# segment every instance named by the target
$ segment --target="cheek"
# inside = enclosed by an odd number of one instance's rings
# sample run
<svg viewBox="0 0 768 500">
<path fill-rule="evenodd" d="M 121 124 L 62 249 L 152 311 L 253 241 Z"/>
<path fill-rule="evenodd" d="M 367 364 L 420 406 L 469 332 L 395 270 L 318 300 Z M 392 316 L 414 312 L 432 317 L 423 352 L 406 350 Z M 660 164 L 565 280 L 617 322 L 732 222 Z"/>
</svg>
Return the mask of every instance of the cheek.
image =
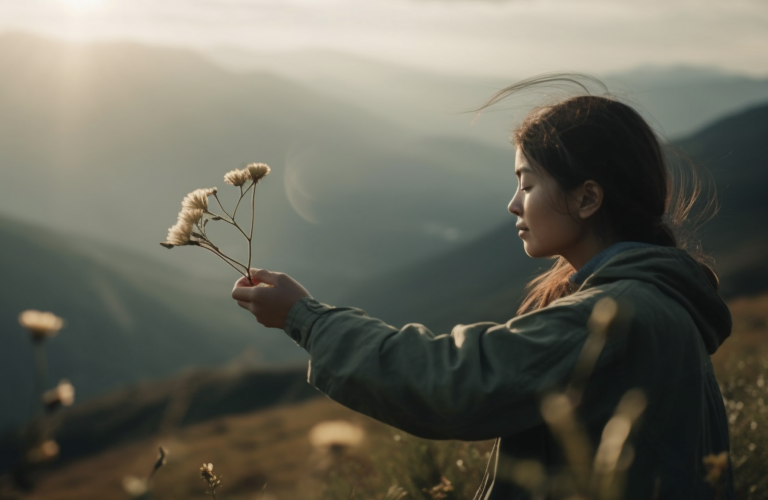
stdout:
<svg viewBox="0 0 768 500">
<path fill-rule="evenodd" d="M 533 256 L 548 256 L 560 254 L 578 239 L 578 225 L 565 210 L 559 211 L 552 206 L 552 202 L 544 197 L 532 197 L 526 199 L 527 216 L 526 218 L 530 232 L 525 242 L 527 251 Z"/>
</svg>

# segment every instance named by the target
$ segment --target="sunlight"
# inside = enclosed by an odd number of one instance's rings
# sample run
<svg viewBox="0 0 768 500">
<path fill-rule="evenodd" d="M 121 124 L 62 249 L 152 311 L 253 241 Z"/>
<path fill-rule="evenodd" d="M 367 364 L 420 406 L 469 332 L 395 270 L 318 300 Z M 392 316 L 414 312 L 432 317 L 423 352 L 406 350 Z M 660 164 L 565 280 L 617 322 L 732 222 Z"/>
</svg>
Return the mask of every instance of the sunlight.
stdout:
<svg viewBox="0 0 768 500">
<path fill-rule="evenodd" d="M 61 3 L 74 10 L 81 11 L 89 10 L 94 8 L 106 2 L 103 0 L 57 0 Z"/>
</svg>

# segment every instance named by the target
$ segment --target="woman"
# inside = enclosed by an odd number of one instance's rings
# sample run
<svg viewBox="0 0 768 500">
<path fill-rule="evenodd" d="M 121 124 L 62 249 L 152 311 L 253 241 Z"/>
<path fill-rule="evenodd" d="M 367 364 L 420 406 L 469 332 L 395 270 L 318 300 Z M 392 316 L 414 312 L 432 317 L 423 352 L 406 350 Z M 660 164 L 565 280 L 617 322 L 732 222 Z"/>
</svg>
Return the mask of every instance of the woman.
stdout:
<svg viewBox="0 0 768 500">
<path fill-rule="evenodd" d="M 683 249 L 672 228 L 683 224 L 692 200 L 673 200 L 670 174 L 657 136 L 635 110 L 610 98 L 585 95 L 534 110 L 514 133 L 517 190 L 509 205 L 528 256 L 558 258 L 551 269 L 534 280 L 517 316 L 504 324 L 486 323 L 456 326 L 449 335 L 436 335 L 417 323 L 397 329 L 356 309 L 331 307 L 315 301 L 302 286 L 284 274 L 253 270 L 256 281 L 272 287 L 251 287 L 243 278 L 236 283 L 232 296 L 265 326 L 281 328 L 311 355 L 310 382 L 328 396 L 349 407 L 418 436 L 440 439 L 480 440 L 501 437 L 499 447 L 502 464 L 531 459 L 541 462 L 549 474 L 556 474 L 569 465 L 556 434 L 540 413 L 543 395 L 572 388 L 575 368 L 590 334 L 588 322 L 596 303 L 607 297 L 620 306 L 623 320 L 608 336 L 574 405 L 577 417 L 594 447 L 597 443 L 625 393 L 638 388 L 648 403 L 633 432 L 634 455 L 624 480 L 624 499 L 654 499 L 732 498 L 732 477 L 726 472 L 715 489 L 704 481 L 703 457 L 729 450 L 728 428 L 722 399 L 709 357 L 730 334 L 732 318 L 717 292 L 718 278 L 703 256 Z M 492 500 L 530 498 L 524 489 L 500 478 L 491 492 Z M 514 85 L 491 98 L 492 103 L 521 88 Z"/>
</svg>

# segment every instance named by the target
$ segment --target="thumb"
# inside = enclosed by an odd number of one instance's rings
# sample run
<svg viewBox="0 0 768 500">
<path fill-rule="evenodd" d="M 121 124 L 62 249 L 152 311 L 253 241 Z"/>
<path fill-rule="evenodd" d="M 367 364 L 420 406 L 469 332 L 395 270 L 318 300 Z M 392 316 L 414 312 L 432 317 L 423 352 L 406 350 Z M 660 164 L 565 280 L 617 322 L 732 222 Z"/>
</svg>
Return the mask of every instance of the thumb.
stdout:
<svg viewBox="0 0 768 500">
<path fill-rule="evenodd" d="M 250 275 L 253 280 L 257 282 L 265 283 L 269 285 L 276 286 L 280 273 L 274 273 L 269 271 L 265 269 L 255 269 L 251 268 L 250 271 Z"/>
</svg>

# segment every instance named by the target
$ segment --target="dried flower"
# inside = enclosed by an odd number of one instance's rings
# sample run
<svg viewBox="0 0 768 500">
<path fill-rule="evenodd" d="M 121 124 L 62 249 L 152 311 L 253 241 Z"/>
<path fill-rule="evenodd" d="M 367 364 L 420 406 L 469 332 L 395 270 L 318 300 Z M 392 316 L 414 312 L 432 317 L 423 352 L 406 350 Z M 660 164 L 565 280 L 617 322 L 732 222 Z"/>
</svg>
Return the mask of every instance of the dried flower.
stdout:
<svg viewBox="0 0 768 500">
<path fill-rule="evenodd" d="M 309 437 L 310 441 L 315 448 L 328 448 L 337 450 L 341 450 L 348 447 L 354 447 L 360 444 L 364 436 L 363 429 L 343 420 L 329 421 L 322 422 L 316 425 L 311 429 Z"/>
<path fill-rule="evenodd" d="M 34 340 L 41 340 L 55 336 L 64 324 L 63 319 L 50 312 L 43 312 L 35 310 L 26 310 L 19 315 L 19 323 L 29 331 Z"/>
<path fill-rule="evenodd" d="M 437 500 L 441 500 L 447 498 L 449 492 L 453 491 L 453 486 L 450 480 L 449 480 L 444 476 L 441 477 L 441 482 L 429 489 L 423 487 L 422 491 L 428 494 L 432 499 Z"/>
<path fill-rule="evenodd" d="M 264 177 L 269 174 L 271 170 L 269 166 L 263 163 L 253 163 L 246 166 L 247 170 L 254 182 L 257 182 Z"/>
<path fill-rule="evenodd" d="M 207 464 L 204 463 L 200 469 L 201 471 L 201 477 L 202 477 L 207 480 L 211 479 L 211 478 L 215 477 L 212 472 L 213 466 L 212 462 Z"/>
<path fill-rule="evenodd" d="M 44 404 L 50 412 L 62 406 L 70 406 L 73 404 L 75 391 L 71 383 L 67 379 L 62 379 L 56 387 L 44 393 L 42 398 Z"/>
<path fill-rule="evenodd" d="M 241 186 L 252 179 L 250 172 L 247 169 L 243 170 L 236 169 L 229 172 L 224 175 L 224 181 L 228 184 L 235 186 Z"/>
<path fill-rule="evenodd" d="M 27 453 L 27 460 L 31 463 L 42 463 L 51 461 L 58 457 L 59 453 L 59 446 L 54 440 L 47 440 L 30 449 Z"/>
<path fill-rule="evenodd" d="M 391 486 L 388 490 L 384 500 L 401 500 L 409 494 L 402 488 L 395 484 Z"/>
<path fill-rule="evenodd" d="M 129 475 L 123 477 L 122 483 L 124 489 L 129 496 L 133 498 L 142 498 L 148 493 L 149 487 L 148 480 Z"/>
<path fill-rule="evenodd" d="M 205 464 L 200 468 L 201 476 L 207 483 L 211 493 L 214 499 L 216 498 L 215 494 L 215 490 L 221 485 L 221 479 L 212 473 L 213 465 L 212 463 Z"/>
<path fill-rule="evenodd" d="M 191 209 L 208 210 L 208 197 L 216 193 L 218 188 L 208 188 L 206 189 L 197 189 L 186 195 L 182 202 L 183 209 Z"/>
<path fill-rule="evenodd" d="M 180 212 L 179 212 L 177 220 L 182 222 L 191 226 L 199 222 L 202 217 L 203 213 L 203 209 L 195 209 L 187 208 L 189 209 L 184 209 Z"/>
<path fill-rule="evenodd" d="M 181 246 L 189 244 L 191 235 L 195 224 L 199 222 L 202 217 L 203 213 L 202 209 L 185 208 L 178 214 L 177 221 L 168 231 L 168 235 L 166 241 L 162 245 L 170 248 L 174 246 Z"/>
<path fill-rule="evenodd" d="M 165 242 L 161 244 L 169 248 L 176 246 L 181 246 L 189 244 L 192 229 L 191 225 L 176 221 L 178 222 L 168 230 L 168 234 Z"/>
<path fill-rule="evenodd" d="M 717 488 L 722 486 L 723 479 L 722 477 L 724 472 L 728 469 L 729 461 L 728 452 L 724 451 L 716 455 L 712 454 L 708 455 L 703 458 L 703 463 L 707 472 L 705 479 L 705 481 Z"/>
<path fill-rule="evenodd" d="M 231 213 L 225 209 L 218 197 L 216 188 L 196 189 L 185 196 L 182 202 L 182 210 L 179 214 L 176 223 L 170 228 L 165 242 L 159 244 L 169 249 L 178 246 L 198 246 L 218 256 L 250 282 L 254 286 L 250 275 L 255 215 L 255 187 L 259 180 L 270 173 L 270 167 L 262 163 L 251 163 L 241 170 L 236 169 L 226 173 L 224 179 L 226 183 L 240 187 L 240 196 Z M 247 263 L 238 261 L 226 254 L 212 242 L 206 231 L 207 224 L 216 221 L 223 221 L 237 229 L 248 242 L 248 256 Z M 246 194 L 250 199 L 250 228 L 241 225 L 236 219 L 238 210 Z M 208 196 L 216 195 L 215 197 L 221 212 L 216 214 L 217 209 L 209 209 Z M 243 185 L 250 182 L 249 186 L 243 190 Z"/>
</svg>

